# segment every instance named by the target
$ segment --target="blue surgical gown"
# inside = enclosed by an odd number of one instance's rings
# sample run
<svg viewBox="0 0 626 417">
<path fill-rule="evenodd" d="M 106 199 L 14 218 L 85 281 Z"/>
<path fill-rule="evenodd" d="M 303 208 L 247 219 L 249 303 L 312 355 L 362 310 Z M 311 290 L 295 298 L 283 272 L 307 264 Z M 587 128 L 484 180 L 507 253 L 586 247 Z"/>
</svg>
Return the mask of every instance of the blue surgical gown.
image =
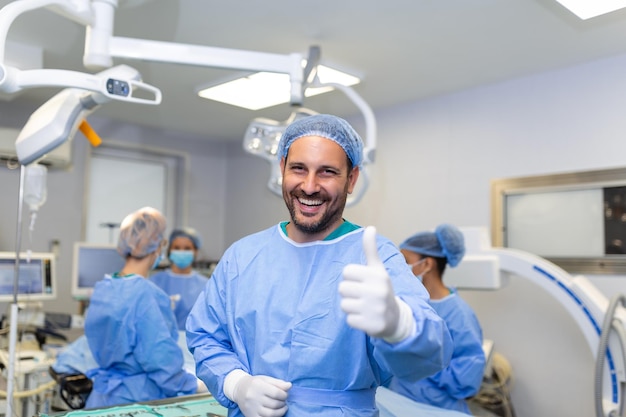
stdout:
<svg viewBox="0 0 626 417">
<path fill-rule="evenodd" d="M 86 408 L 93 408 L 160 399 L 195 393 L 197 389 L 197 380 L 194 375 L 183 370 L 183 353 L 177 344 L 178 332 L 168 296 L 157 286 L 137 274 L 116 279 L 108 275 L 96 284 L 86 315 L 85 332 L 90 350 L 99 367 L 88 372 L 88 376 L 93 379 L 94 387 L 87 401 Z"/>
<path fill-rule="evenodd" d="M 454 348 L 449 366 L 440 372 L 416 383 L 410 383 L 394 378 L 389 385 L 390 389 L 419 402 L 471 414 L 465 399 L 474 395 L 479 391 L 485 366 L 485 358 L 482 346 L 482 331 L 477 318 L 471 308 L 455 291 L 441 300 L 431 300 L 431 304 L 440 316 L 446 321 L 453 340 Z"/>
<path fill-rule="evenodd" d="M 85 374 L 90 370 L 98 367 L 90 351 L 87 340 L 85 335 L 82 335 L 74 341 L 63 348 L 56 357 L 55 361 L 52 367 L 57 373 L 66 373 L 70 374 L 81 373 Z"/>
<path fill-rule="evenodd" d="M 183 275 L 174 273 L 171 269 L 156 273 L 148 278 L 170 296 L 179 296 L 179 300 L 175 301 L 174 312 L 179 330 L 185 330 L 185 323 L 188 315 L 199 294 L 202 292 L 207 281 L 207 277 L 195 271 L 190 274 Z"/>
<path fill-rule="evenodd" d="M 233 370 L 241 369 L 253 375 L 267 375 L 294 383 L 289 395 L 294 398 L 294 392 L 320 394 L 319 399 L 289 400 L 287 416 L 378 416 L 376 405 L 356 405 L 347 400 L 338 405 L 330 405 L 326 393 L 334 400 L 344 394 L 353 399 L 360 393 L 371 393 L 394 373 L 413 382 L 443 369 L 451 357 L 451 339 L 445 323 L 428 304 L 428 293 L 411 272 L 403 257 L 389 240 L 377 236 L 378 251 L 392 280 L 395 291 L 411 308 L 416 322 L 416 333 L 398 344 L 391 344 L 348 326 L 345 313 L 341 310 L 338 289 L 344 267 L 351 263 L 366 264 L 362 241 L 362 227 L 331 240 L 302 243 L 292 242 L 278 225 L 237 241 L 225 252 L 204 291 L 198 298 L 187 320 L 187 342 L 196 362 L 196 375 L 205 382 L 209 390 L 223 406 L 229 408 L 229 416 L 243 416 L 237 405 L 223 394 L 224 377 Z"/>
</svg>

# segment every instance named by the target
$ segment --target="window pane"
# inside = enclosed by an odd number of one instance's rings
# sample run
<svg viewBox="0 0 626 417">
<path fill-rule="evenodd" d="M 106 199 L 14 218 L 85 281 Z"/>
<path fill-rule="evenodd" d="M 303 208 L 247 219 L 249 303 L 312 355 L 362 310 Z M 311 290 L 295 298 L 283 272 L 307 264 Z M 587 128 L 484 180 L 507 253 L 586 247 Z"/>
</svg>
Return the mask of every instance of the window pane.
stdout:
<svg viewBox="0 0 626 417">
<path fill-rule="evenodd" d="M 96 243 L 116 243 L 119 232 L 119 224 L 126 215 L 144 206 L 151 206 L 161 211 L 167 216 L 165 205 L 167 166 L 162 163 L 151 161 L 123 159 L 97 155 L 92 155 L 91 162 L 91 170 L 88 183 L 88 198 L 87 205 L 88 209 L 86 225 L 86 241 Z"/>
</svg>

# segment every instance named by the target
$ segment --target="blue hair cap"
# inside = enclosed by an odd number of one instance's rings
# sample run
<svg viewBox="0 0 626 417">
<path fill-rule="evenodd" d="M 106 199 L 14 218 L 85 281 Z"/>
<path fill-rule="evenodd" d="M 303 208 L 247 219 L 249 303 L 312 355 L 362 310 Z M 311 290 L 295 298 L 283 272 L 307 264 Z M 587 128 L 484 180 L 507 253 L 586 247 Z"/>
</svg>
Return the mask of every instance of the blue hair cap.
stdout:
<svg viewBox="0 0 626 417">
<path fill-rule="evenodd" d="M 400 248 L 414 252 L 423 255 L 442 258 L 445 258 L 450 266 L 454 267 L 458 265 L 462 259 L 465 253 L 464 237 L 461 231 L 455 226 L 448 224 L 443 224 L 438 226 L 434 232 L 420 232 L 410 237 L 400 244 Z"/>
<path fill-rule="evenodd" d="M 126 216 L 121 224 L 117 247 L 118 253 L 123 257 L 131 256 L 135 258 L 142 258 L 156 251 L 161 244 L 166 226 L 166 220 L 162 213 L 156 209 L 151 207 L 144 207 Z"/>
<path fill-rule="evenodd" d="M 290 124 L 286 129 L 279 142 L 277 155 L 280 158 L 286 157 L 289 149 L 293 142 L 300 138 L 308 136 L 319 136 L 333 141 L 342 147 L 354 167 L 360 167 L 363 161 L 363 149 L 364 147 L 362 139 L 349 123 L 343 119 L 333 115 L 323 114 L 317 114 L 298 119 Z"/>
<path fill-rule="evenodd" d="M 184 237 L 189 239 L 193 244 L 196 250 L 202 248 L 202 240 L 200 236 L 196 230 L 189 227 L 184 228 L 176 229 L 171 232 L 169 239 L 169 244 L 171 245 L 174 239 L 178 237 Z"/>
</svg>

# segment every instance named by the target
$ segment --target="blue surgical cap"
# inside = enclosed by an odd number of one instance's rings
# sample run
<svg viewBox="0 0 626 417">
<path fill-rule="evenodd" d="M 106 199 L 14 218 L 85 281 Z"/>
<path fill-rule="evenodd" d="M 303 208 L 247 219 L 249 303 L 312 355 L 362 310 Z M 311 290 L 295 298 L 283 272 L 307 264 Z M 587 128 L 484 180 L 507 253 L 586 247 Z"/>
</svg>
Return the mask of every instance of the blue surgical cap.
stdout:
<svg viewBox="0 0 626 417">
<path fill-rule="evenodd" d="M 184 237 L 189 239 L 193 244 L 196 249 L 200 249 L 202 245 L 202 240 L 198 233 L 195 229 L 188 227 L 176 229 L 171 232 L 169 239 L 169 244 L 171 245 L 175 238 L 180 237 Z"/>
<path fill-rule="evenodd" d="M 295 140 L 307 136 L 318 136 L 326 138 L 333 141 L 343 148 L 352 163 L 353 167 L 357 167 L 361 166 L 363 159 L 363 142 L 361 138 L 348 122 L 343 119 L 336 116 L 324 114 L 317 114 L 298 119 L 290 124 L 286 129 L 280 140 L 277 153 L 279 158 L 286 157 L 289 149 Z"/>
<path fill-rule="evenodd" d="M 448 224 L 443 224 L 438 226 L 434 232 L 420 232 L 408 238 L 400 245 L 400 249 L 408 250 L 422 255 L 443 258 L 445 258 L 450 266 L 454 267 L 460 263 L 465 253 L 464 237 L 461 231 L 455 226 Z"/>
<path fill-rule="evenodd" d="M 161 244 L 166 226 L 166 218 L 157 210 L 150 207 L 144 207 L 132 213 L 125 217 L 121 224 L 117 248 L 120 255 L 124 257 L 131 256 L 135 258 L 142 258 L 156 251 Z"/>
</svg>

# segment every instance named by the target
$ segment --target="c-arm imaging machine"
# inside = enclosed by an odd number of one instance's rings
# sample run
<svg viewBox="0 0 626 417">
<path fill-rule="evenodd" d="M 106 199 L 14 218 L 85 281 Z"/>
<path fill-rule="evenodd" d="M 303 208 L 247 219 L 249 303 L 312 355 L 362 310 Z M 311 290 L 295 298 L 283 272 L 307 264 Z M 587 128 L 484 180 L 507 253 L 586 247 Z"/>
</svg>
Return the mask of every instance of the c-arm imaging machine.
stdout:
<svg viewBox="0 0 626 417">
<path fill-rule="evenodd" d="M 446 271 L 446 283 L 459 288 L 486 289 L 499 289 L 510 274 L 530 280 L 541 287 L 563 306 L 582 331 L 596 361 L 595 390 L 595 401 L 596 417 L 625 416 L 626 376 L 626 313 L 624 296 L 614 297 L 610 302 L 585 276 L 573 276 L 558 266 L 538 256 L 517 249 L 492 247 L 486 228 L 462 228 L 465 237 L 466 255 L 458 267 Z"/>
</svg>

